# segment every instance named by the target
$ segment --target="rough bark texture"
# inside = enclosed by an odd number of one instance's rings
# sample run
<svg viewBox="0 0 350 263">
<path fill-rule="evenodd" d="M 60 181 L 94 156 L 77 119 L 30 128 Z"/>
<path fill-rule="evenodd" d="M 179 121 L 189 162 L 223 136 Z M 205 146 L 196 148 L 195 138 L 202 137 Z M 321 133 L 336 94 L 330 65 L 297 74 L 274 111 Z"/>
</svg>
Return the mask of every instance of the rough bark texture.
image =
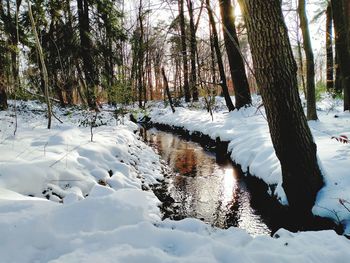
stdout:
<svg viewBox="0 0 350 263">
<path fill-rule="evenodd" d="M 327 7 L 326 14 L 326 44 L 327 70 L 326 68 L 327 76 L 327 91 L 329 92 L 333 92 L 334 88 L 334 80 L 333 75 L 334 77 L 334 72 L 333 67 L 334 69 L 333 56 L 332 33 L 333 22 L 332 21 L 332 10 L 331 5 L 329 2 Z"/>
<path fill-rule="evenodd" d="M 89 29 L 89 9 L 88 0 L 77 0 L 78 15 L 79 25 L 80 41 L 81 47 L 81 55 L 83 62 L 83 69 L 85 77 L 87 88 L 87 99 L 89 107 L 95 109 L 97 108 L 96 99 L 95 89 L 98 83 L 96 70 L 94 64 L 92 54 L 92 42 L 90 38 Z"/>
<path fill-rule="evenodd" d="M 230 71 L 236 99 L 235 105 L 237 109 L 239 109 L 244 106 L 251 104 L 251 98 L 248 81 L 245 70 L 244 62 L 239 49 L 239 44 L 235 24 L 234 12 L 233 8 L 231 4 L 231 0 L 220 0 L 220 10 L 223 27 L 223 32 L 225 45 L 230 67 Z"/>
<path fill-rule="evenodd" d="M 339 68 L 340 76 L 340 84 L 344 93 L 344 110 L 350 110 L 350 53 L 348 43 L 348 29 L 346 17 L 347 13 L 344 8 L 347 1 L 337 0 L 331 0 L 332 9 L 334 26 L 335 36 L 335 42 L 337 58 L 337 63 Z"/>
<path fill-rule="evenodd" d="M 310 34 L 308 25 L 308 21 L 305 8 L 305 0 L 298 0 L 298 12 L 300 19 L 300 27 L 302 32 L 303 38 L 303 46 L 306 58 L 306 66 L 307 70 L 306 75 L 307 109 L 307 120 L 317 120 L 316 106 L 315 89 L 315 73 L 314 56 L 312 48 Z"/>
<path fill-rule="evenodd" d="M 297 48 L 299 59 L 299 74 L 301 81 L 302 88 L 305 96 L 305 98 L 307 93 L 306 91 L 306 87 L 304 75 L 304 71 L 303 58 L 302 53 L 301 44 L 299 36 L 299 34 L 297 34 Z"/>
<path fill-rule="evenodd" d="M 187 0 L 188 5 L 188 9 L 190 20 L 190 58 L 191 64 L 190 85 L 190 90 L 192 91 L 192 95 L 193 101 L 198 101 L 198 90 L 196 85 L 197 83 L 196 59 L 196 51 L 197 47 L 196 34 L 193 13 L 193 4 L 192 0 Z"/>
<path fill-rule="evenodd" d="M 0 69 L 0 110 L 6 110 L 8 108 L 7 99 L 6 85 L 5 80 L 6 79 L 3 68 L 2 67 L 3 64 L 1 62 Z"/>
<path fill-rule="evenodd" d="M 299 96 L 297 84 L 297 67 L 293 55 L 285 23 L 283 17 L 280 0 L 239 0 L 247 28 L 249 42 L 250 44 L 257 82 L 260 89 L 265 108 L 273 145 L 277 156 L 281 164 L 283 180 L 283 186 L 289 202 L 290 208 L 302 215 L 310 215 L 318 191 L 323 185 L 323 179 L 318 165 L 316 153 L 316 146 L 305 117 Z"/>
<path fill-rule="evenodd" d="M 0 110 L 5 110 L 8 108 L 7 97 L 7 91 L 5 67 L 5 54 L 0 54 Z M 1 3 L 0 6 L 1 8 Z"/>
<path fill-rule="evenodd" d="M 206 5 L 209 17 L 209 21 L 212 31 L 213 42 L 216 54 L 217 60 L 220 76 L 220 86 L 221 84 L 223 94 L 225 99 L 226 105 L 229 111 L 233 111 L 235 108 L 230 97 L 227 85 L 225 73 L 222 58 L 221 52 L 218 40 L 218 34 L 216 29 L 215 22 L 212 10 L 210 6 L 210 1 L 206 0 Z"/>
<path fill-rule="evenodd" d="M 187 54 L 186 35 L 185 25 L 184 10 L 184 0 L 179 0 L 178 5 L 179 3 L 179 15 L 180 21 L 181 41 L 182 57 L 183 61 L 184 83 L 183 87 L 185 95 L 185 100 L 186 102 L 190 102 L 191 97 L 189 88 L 188 75 L 188 67 Z"/>
<path fill-rule="evenodd" d="M 140 0 L 139 5 L 139 11 L 138 15 L 139 29 L 138 58 L 138 94 L 139 108 L 143 107 L 142 100 L 143 92 L 145 88 L 144 85 L 144 39 L 143 41 L 144 35 L 143 20 L 142 9 L 143 3 L 142 5 L 142 0 Z M 144 94 L 144 105 L 146 102 L 146 94 Z"/>
<path fill-rule="evenodd" d="M 348 42 L 348 49 L 350 53 L 350 1 L 348 0 L 343 0 L 344 8 L 346 23 L 347 30 Z"/>
</svg>

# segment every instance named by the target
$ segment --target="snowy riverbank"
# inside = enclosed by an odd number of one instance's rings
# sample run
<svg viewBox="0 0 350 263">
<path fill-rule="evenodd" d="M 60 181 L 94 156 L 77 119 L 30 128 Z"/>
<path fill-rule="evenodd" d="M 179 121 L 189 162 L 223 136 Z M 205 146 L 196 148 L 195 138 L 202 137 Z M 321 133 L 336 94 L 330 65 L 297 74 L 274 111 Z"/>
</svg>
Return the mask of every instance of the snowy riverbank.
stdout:
<svg viewBox="0 0 350 263">
<path fill-rule="evenodd" d="M 153 122 L 174 126 L 181 127 L 190 132 L 200 132 L 211 137 L 214 141 L 218 136 L 223 141 L 229 142 L 228 149 L 231 153 L 232 160 L 241 165 L 243 171 L 247 171 L 266 182 L 270 187 L 269 192 L 277 197 L 283 205 L 287 203 L 286 197 L 282 185 L 281 168 L 273 148 L 265 115 L 264 108 L 252 107 L 238 111 L 228 112 L 222 105 L 222 98 L 217 98 L 217 104 L 221 105 L 214 113 L 213 120 L 205 110 L 191 108 L 177 107 L 174 115 L 169 108 L 164 109 L 164 106 L 153 107 L 150 116 Z M 350 235 L 350 213 L 344 206 L 350 208 L 350 187 L 349 167 L 350 159 L 350 144 L 344 144 L 332 138 L 342 135 L 350 136 L 349 126 L 350 122 L 350 112 L 342 112 L 340 104 L 336 101 L 325 97 L 318 105 L 318 111 L 319 121 L 311 121 L 309 124 L 318 148 L 319 161 L 325 177 L 325 186 L 319 193 L 313 211 L 315 215 L 332 218 L 335 222 L 343 224 L 346 228 L 345 232 Z M 260 97 L 255 97 L 255 105 L 259 105 Z"/>
<path fill-rule="evenodd" d="M 233 262 L 346 262 L 350 256 L 350 241 L 332 231 L 296 233 L 280 230 L 274 239 L 268 236 L 251 237 L 245 231 L 235 228 L 224 230 L 213 228 L 198 220 L 188 219 L 177 222 L 168 220 L 162 221 L 158 207 L 159 201 L 151 191 L 142 191 L 161 177 L 161 162 L 152 149 L 139 140 L 133 132 L 137 127 L 128 121 L 117 125 L 112 112 L 107 111 L 100 114 L 103 125 L 94 129 L 94 142 L 90 142 L 90 127 L 78 127 L 92 116 L 87 113 L 80 113 L 77 109 L 63 110 L 55 109 L 56 114 L 65 122 L 61 124 L 55 121 L 52 130 L 47 130 L 43 111 L 45 107 L 39 103 L 25 102 L 18 113 L 18 130 L 14 137 L 14 110 L 0 111 L 0 262 Z M 167 110 L 158 110 L 158 117 L 164 116 L 181 118 L 181 109 L 174 115 L 168 115 Z M 183 114 L 193 122 L 192 126 L 196 127 L 190 111 L 183 110 Z M 339 119 L 347 120 L 349 116 L 343 115 Z M 259 147 L 269 143 L 259 141 Z M 231 136 L 234 131 L 227 131 L 227 136 Z M 231 115 L 220 113 L 226 118 Z M 217 123 L 218 133 L 221 124 Z M 253 131 L 259 134 L 265 131 Z M 330 143 L 338 144 L 332 139 Z M 345 155 L 348 148 L 344 147 Z M 231 147 L 237 146 L 231 142 Z"/>
</svg>

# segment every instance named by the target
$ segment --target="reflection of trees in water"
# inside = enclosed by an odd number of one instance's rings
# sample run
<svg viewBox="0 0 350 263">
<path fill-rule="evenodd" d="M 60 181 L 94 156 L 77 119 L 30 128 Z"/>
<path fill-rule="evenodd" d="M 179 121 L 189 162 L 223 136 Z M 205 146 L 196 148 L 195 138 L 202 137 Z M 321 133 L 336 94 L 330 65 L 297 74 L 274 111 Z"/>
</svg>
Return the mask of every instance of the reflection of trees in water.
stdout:
<svg viewBox="0 0 350 263">
<path fill-rule="evenodd" d="M 179 149 L 177 149 L 176 152 L 175 163 L 175 167 L 176 171 L 185 176 L 194 176 L 196 175 L 197 167 L 197 160 L 196 158 L 194 149 L 190 148 L 189 149 L 187 144 L 181 146 L 184 146 Z"/>
<path fill-rule="evenodd" d="M 194 217 L 202 219 L 206 222 L 213 225 L 224 228 L 232 226 L 241 226 L 250 232 L 255 233 L 262 233 L 266 231 L 266 226 L 258 214 L 257 216 L 255 210 L 250 203 L 250 196 L 244 184 L 239 179 L 240 170 L 232 165 L 228 160 L 221 160 L 218 164 L 216 161 L 216 156 L 205 151 L 195 143 L 185 141 L 178 137 L 168 133 L 156 131 L 152 133 L 149 130 L 148 139 L 152 145 L 157 148 L 159 153 L 172 169 L 178 173 L 177 175 L 172 177 L 169 186 L 169 192 L 178 205 L 177 215 L 181 217 Z"/>
</svg>

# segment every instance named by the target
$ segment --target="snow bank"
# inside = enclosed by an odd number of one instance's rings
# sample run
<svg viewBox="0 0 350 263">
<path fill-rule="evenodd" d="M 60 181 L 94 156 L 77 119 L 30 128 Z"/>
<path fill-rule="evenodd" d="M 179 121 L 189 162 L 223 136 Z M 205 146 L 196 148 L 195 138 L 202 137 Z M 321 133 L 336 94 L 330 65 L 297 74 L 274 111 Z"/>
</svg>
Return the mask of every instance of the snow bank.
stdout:
<svg viewBox="0 0 350 263">
<path fill-rule="evenodd" d="M 94 142 L 89 142 L 90 136 L 89 127 L 77 127 L 81 119 L 87 117 L 76 111 L 69 112 L 56 110 L 57 115 L 64 121 L 64 125 L 55 124 L 52 130 L 46 130 L 43 113 L 32 113 L 30 109 L 42 109 L 41 104 L 31 102 L 23 106 L 18 115 L 19 125 L 17 133 L 13 137 L 13 117 L 11 111 L 0 112 L 1 127 L 0 146 L 0 262 L 165 262 L 339 262 L 346 262 L 350 255 L 350 241 L 332 231 L 311 232 L 294 234 L 280 229 L 275 238 L 266 236 L 252 237 L 243 230 L 236 228 L 225 230 L 213 228 L 196 219 L 187 219 L 177 222 L 169 220 L 161 221 L 158 207 L 159 201 L 151 191 L 142 191 L 140 186 L 151 184 L 162 177 L 159 157 L 133 133 L 135 125 L 126 121 L 124 125 L 116 125 L 110 113 L 101 113 L 107 125 L 95 129 Z M 263 156 L 256 152 L 252 158 L 257 161 L 273 153 L 266 151 Z M 240 142 L 232 142 L 231 147 L 240 147 Z M 236 131 L 227 131 L 228 136 Z M 249 158 L 245 161 L 249 164 Z"/>
</svg>

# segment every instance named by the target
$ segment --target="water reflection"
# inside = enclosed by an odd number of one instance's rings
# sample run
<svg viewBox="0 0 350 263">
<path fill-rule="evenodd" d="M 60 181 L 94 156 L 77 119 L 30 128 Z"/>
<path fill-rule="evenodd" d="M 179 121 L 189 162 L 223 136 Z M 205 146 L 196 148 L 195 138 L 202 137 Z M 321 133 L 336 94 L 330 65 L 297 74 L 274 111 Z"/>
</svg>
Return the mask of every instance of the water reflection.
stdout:
<svg viewBox="0 0 350 263">
<path fill-rule="evenodd" d="M 236 226 L 245 229 L 252 235 L 271 234 L 270 230 L 264 222 L 262 218 L 251 205 L 251 197 L 244 182 L 241 179 L 240 170 L 232 165 L 228 160 L 218 163 L 214 154 L 207 152 L 198 144 L 181 138 L 175 135 L 156 130 L 157 129 L 142 130 L 142 135 L 146 141 L 155 148 L 162 157 L 175 172 L 168 185 L 168 190 L 172 197 L 178 205 L 180 215 L 184 217 L 194 217 L 221 228 L 227 228 L 231 226 Z"/>
</svg>

